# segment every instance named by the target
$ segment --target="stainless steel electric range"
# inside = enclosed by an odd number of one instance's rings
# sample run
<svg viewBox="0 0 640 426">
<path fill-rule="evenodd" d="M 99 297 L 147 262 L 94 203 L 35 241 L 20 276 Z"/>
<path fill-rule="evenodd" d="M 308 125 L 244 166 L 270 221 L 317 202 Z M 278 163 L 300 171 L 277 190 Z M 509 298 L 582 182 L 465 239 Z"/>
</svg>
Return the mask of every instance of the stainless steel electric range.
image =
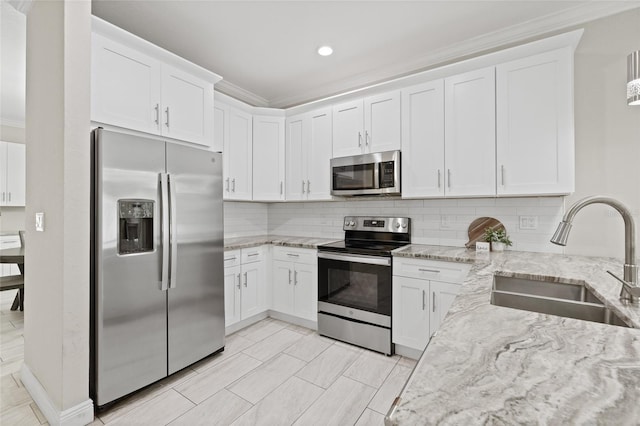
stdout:
<svg viewBox="0 0 640 426">
<path fill-rule="evenodd" d="M 345 240 L 318 246 L 318 333 L 323 335 L 390 355 L 394 352 L 391 337 L 392 283 L 392 251 L 410 243 L 411 239 L 410 218 L 347 216 L 344 221 Z"/>
</svg>

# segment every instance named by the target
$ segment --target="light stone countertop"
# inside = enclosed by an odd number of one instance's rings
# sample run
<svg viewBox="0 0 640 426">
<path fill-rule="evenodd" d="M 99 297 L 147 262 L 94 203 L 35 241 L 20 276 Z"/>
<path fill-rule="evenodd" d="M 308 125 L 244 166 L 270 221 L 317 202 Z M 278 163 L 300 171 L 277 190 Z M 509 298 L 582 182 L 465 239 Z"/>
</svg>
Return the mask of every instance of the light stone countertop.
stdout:
<svg viewBox="0 0 640 426">
<path fill-rule="evenodd" d="M 640 307 L 625 306 L 618 301 L 620 285 L 606 270 L 622 275 L 622 261 L 611 259 L 509 251 L 502 253 L 478 254 L 465 248 L 412 245 L 394 252 L 394 256 L 473 262 L 473 266 L 439 331 L 422 355 L 404 390 L 392 420 L 399 425 L 432 424 L 454 425 L 494 424 L 640 424 Z M 489 304 L 493 275 L 496 271 L 503 275 L 527 278 L 544 278 L 584 284 L 603 300 L 605 304 L 635 329 L 619 327 L 495 306 Z"/>
<path fill-rule="evenodd" d="M 326 238 L 312 237 L 286 236 L 276 235 L 262 235 L 258 236 L 243 237 L 229 238 L 225 238 L 224 243 L 224 247 L 225 251 L 245 248 L 249 248 L 267 244 L 290 247 L 316 249 L 319 245 L 337 241 L 335 238 L 329 239 Z"/>
</svg>

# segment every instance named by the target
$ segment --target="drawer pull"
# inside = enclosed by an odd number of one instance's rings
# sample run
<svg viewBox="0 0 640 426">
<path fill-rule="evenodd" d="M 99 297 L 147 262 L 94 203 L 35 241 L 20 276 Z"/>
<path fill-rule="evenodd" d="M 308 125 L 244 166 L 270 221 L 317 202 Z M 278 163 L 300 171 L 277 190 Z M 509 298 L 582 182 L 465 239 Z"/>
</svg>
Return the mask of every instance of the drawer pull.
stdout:
<svg viewBox="0 0 640 426">
<path fill-rule="evenodd" d="M 287 256 L 294 257 L 299 257 L 299 254 L 287 253 Z"/>
<path fill-rule="evenodd" d="M 258 256 L 260 253 L 251 253 L 247 255 L 249 256 L 248 257 Z"/>
<path fill-rule="evenodd" d="M 418 270 L 421 272 L 440 273 L 441 272 L 440 270 L 428 269 L 420 268 Z"/>
<path fill-rule="evenodd" d="M 426 307 L 426 303 L 425 299 L 426 294 L 425 290 L 422 290 L 422 310 L 424 311 Z"/>
<path fill-rule="evenodd" d="M 237 259 L 234 255 L 233 257 L 227 258 L 224 259 L 225 262 L 230 261 L 236 260 Z"/>
<path fill-rule="evenodd" d="M 432 292 L 432 312 L 436 313 L 436 296 L 435 292 Z"/>
</svg>

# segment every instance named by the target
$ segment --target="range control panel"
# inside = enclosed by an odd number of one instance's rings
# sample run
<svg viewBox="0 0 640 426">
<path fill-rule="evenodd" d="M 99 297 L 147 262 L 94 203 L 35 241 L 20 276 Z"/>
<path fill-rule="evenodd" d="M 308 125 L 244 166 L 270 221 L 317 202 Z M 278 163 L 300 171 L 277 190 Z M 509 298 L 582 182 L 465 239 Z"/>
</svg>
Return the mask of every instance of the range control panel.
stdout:
<svg viewBox="0 0 640 426">
<path fill-rule="evenodd" d="M 344 221 L 343 230 L 348 231 L 360 231 L 383 232 L 404 233 L 408 233 L 410 229 L 410 218 L 394 217 L 376 217 L 354 216 L 345 216 Z"/>
</svg>

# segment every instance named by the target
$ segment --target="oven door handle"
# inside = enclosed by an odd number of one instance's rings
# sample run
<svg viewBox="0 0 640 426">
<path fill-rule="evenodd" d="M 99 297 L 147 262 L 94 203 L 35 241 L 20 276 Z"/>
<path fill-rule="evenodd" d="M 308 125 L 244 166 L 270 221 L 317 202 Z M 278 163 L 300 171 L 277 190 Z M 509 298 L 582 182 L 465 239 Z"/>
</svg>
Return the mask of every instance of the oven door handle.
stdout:
<svg viewBox="0 0 640 426">
<path fill-rule="evenodd" d="M 348 255 L 319 252 L 318 254 L 318 258 L 332 260 L 350 262 L 386 266 L 391 266 L 391 258 L 374 256 L 358 255 L 350 254 Z"/>
</svg>

